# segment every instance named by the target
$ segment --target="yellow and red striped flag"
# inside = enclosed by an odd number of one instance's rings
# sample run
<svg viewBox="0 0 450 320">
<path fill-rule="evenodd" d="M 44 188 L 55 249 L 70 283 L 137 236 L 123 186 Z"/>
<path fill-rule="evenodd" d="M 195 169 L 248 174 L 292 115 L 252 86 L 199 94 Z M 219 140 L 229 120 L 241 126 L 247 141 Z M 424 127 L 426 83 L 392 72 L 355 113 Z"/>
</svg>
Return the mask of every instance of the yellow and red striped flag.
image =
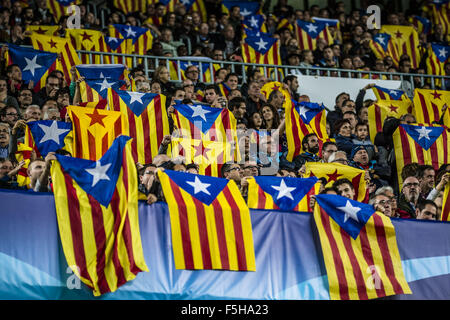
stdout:
<svg viewBox="0 0 450 320">
<path fill-rule="evenodd" d="M 437 75 L 446 76 L 445 66 L 450 60 L 450 45 L 443 45 L 432 43 L 427 50 L 428 55 L 426 61 L 427 69 L 427 73 L 433 75 Z M 436 80 L 436 85 L 441 87 L 441 80 Z"/>
<path fill-rule="evenodd" d="M 82 3 L 82 0 L 46 0 L 47 6 L 50 12 L 54 17 L 56 22 L 58 23 L 61 17 L 64 16 L 68 16 L 70 15 L 67 10 L 70 6 L 74 5 L 78 5 Z"/>
<path fill-rule="evenodd" d="M 176 7 L 182 4 L 185 8 L 187 13 L 199 12 L 202 22 L 207 22 L 207 13 L 205 5 L 203 0 L 165 0 L 161 1 L 157 0 L 149 0 L 147 4 L 154 4 L 161 3 L 166 6 L 166 12 L 175 12 Z M 162 21 L 160 22 L 155 19 L 151 19 L 152 17 L 143 22 L 145 23 L 162 23 Z M 121 0 L 124 1 L 126 0 Z"/>
<path fill-rule="evenodd" d="M 25 31 L 29 31 L 35 34 L 45 35 L 50 36 L 58 36 L 59 25 L 51 26 L 53 25 L 27 25 L 25 29 Z"/>
<path fill-rule="evenodd" d="M 378 86 L 375 85 L 372 89 L 373 92 L 377 100 L 378 101 L 383 100 L 387 100 L 406 101 L 411 102 L 411 101 L 404 91 L 399 89 L 391 89 Z"/>
<path fill-rule="evenodd" d="M 67 108 L 73 127 L 73 156 L 79 158 L 94 160 L 100 159 L 109 148 L 116 137 L 124 133 L 121 113 L 116 111 L 110 111 L 97 108 L 90 108 L 75 106 L 70 106 Z"/>
<path fill-rule="evenodd" d="M 51 175 L 53 184 L 59 232 L 63 249 L 68 265 L 79 278 L 84 283 L 92 289 L 95 297 L 108 292 L 113 292 L 128 281 L 133 280 L 140 271 L 149 271 L 143 255 L 138 216 L 138 181 L 135 163 L 131 153 L 129 137 L 120 136 L 114 142 L 102 158 L 97 161 L 88 160 L 58 155 L 51 168 Z"/>
<path fill-rule="evenodd" d="M 15 154 L 15 157 L 18 163 L 19 163 L 24 160 L 24 165 L 21 167 L 17 173 L 17 182 L 19 187 L 28 186 L 31 182 L 27 172 L 28 167 L 31 161 L 32 156 L 33 148 L 30 147 L 23 143 L 18 143 L 17 148 L 17 150 Z"/>
<path fill-rule="evenodd" d="M 295 29 L 296 35 L 299 45 L 299 50 L 315 50 L 317 46 L 317 39 L 324 39 L 327 44 L 332 45 L 334 40 L 325 22 L 318 21 L 314 22 L 310 22 L 299 20 L 297 20 L 296 28 Z"/>
<path fill-rule="evenodd" d="M 81 50 L 95 52 L 107 52 L 107 46 L 102 32 L 100 31 L 88 29 L 66 29 L 66 38 L 68 38 L 72 45 L 76 50 Z M 102 63 L 101 55 L 91 55 L 91 58 L 88 53 L 80 53 L 81 58 L 80 59 L 83 64 L 98 64 Z"/>
<path fill-rule="evenodd" d="M 310 162 L 305 163 L 306 170 L 305 177 L 311 177 L 324 178 L 328 181 L 325 187 L 331 187 L 336 180 L 344 178 L 348 179 L 352 184 L 354 188 L 355 192 L 355 200 L 359 201 L 364 202 L 368 199 L 368 190 L 367 185 L 365 179 L 365 171 L 360 169 L 338 163 L 328 163 Z"/>
<path fill-rule="evenodd" d="M 312 212 L 310 205 L 311 196 L 319 194 L 320 183 L 316 177 L 304 178 L 279 177 L 267 176 L 256 176 L 247 179 L 248 183 L 248 198 L 247 202 L 250 209 L 262 209 L 305 212 Z"/>
<path fill-rule="evenodd" d="M 235 182 L 230 180 L 167 170 L 163 171 L 158 171 L 158 175 L 169 209 L 172 234 L 172 243 L 175 265 L 175 269 L 213 269 L 243 271 L 256 271 L 251 221 L 249 210 Z"/>
<path fill-rule="evenodd" d="M 158 154 L 159 147 L 162 141 L 164 136 L 170 134 L 169 123 L 166 107 L 166 97 L 161 94 L 146 93 L 108 89 L 108 101 L 109 109 L 122 113 L 123 129 L 123 134 L 126 134 L 133 138 L 132 147 L 132 151 L 135 161 L 144 164 L 151 163 L 153 158 Z"/>
<path fill-rule="evenodd" d="M 320 153 L 322 148 L 323 143 L 331 140 L 328 136 L 326 130 L 326 116 L 324 106 L 316 103 L 304 102 L 299 103 L 290 99 L 285 110 L 286 135 L 288 146 L 288 153 L 286 157 L 288 161 L 292 161 L 295 156 L 299 155 L 302 151 L 302 141 L 305 136 L 311 133 L 315 133 L 319 139 Z"/>
<path fill-rule="evenodd" d="M 63 72 L 66 83 L 70 86 L 71 80 L 71 70 L 72 66 L 81 64 L 79 57 L 72 45 L 66 38 L 57 37 L 53 36 L 39 35 L 33 35 L 31 38 L 32 44 L 34 49 L 57 53 L 61 56 L 56 60 L 60 63 L 57 63 L 57 69 Z"/>
<path fill-rule="evenodd" d="M 113 6 L 122 12 L 126 15 L 133 13 L 139 12 L 140 13 L 145 13 L 147 10 L 147 6 L 148 0 L 113 0 Z"/>
<path fill-rule="evenodd" d="M 318 231 L 328 279 L 330 298 L 334 300 L 365 300 L 400 294 L 411 294 L 412 292 L 405 278 L 398 249 L 395 230 L 390 218 L 374 210 L 373 206 L 355 201 L 336 195 L 317 195 L 314 211 L 314 220 Z"/>
<path fill-rule="evenodd" d="M 265 36 L 247 36 L 244 40 L 241 46 L 242 52 L 243 61 L 247 63 L 266 64 L 277 65 L 281 64 L 280 43 L 278 39 L 276 38 Z"/>
<path fill-rule="evenodd" d="M 407 54 L 411 59 L 411 65 L 414 69 L 419 67 L 421 56 L 419 48 L 419 39 L 417 31 L 415 30 L 413 26 L 386 25 L 385 25 L 383 25 L 380 30 L 381 33 L 388 33 L 391 37 L 391 41 L 393 42 L 395 51 L 399 58 L 402 54 Z"/>
<path fill-rule="evenodd" d="M 272 81 L 265 83 L 261 88 L 261 93 L 268 99 L 270 95 L 273 91 L 279 91 L 283 94 L 284 98 L 283 107 L 286 111 L 286 109 L 289 103 L 291 103 L 292 98 L 288 90 L 284 88 L 282 83 L 277 81 Z"/>
<path fill-rule="evenodd" d="M 383 33 L 379 32 L 376 36 L 371 39 L 369 44 L 372 51 L 378 59 L 383 59 L 389 55 L 392 59 L 395 67 L 398 68 L 399 64 L 400 56 L 396 50 L 391 35 L 387 33 Z"/>
<path fill-rule="evenodd" d="M 383 131 L 383 124 L 387 117 L 392 117 L 399 118 L 405 114 L 412 112 L 412 106 L 410 102 L 403 101 L 387 100 L 379 100 L 368 107 L 368 119 L 370 140 L 374 143 L 374 140 L 377 133 Z"/>
<path fill-rule="evenodd" d="M 444 189 L 443 199 L 442 206 L 441 214 L 438 218 L 438 220 L 443 221 L 450 221 L 450 203 L 449 199 L 450 189 L 450 183 L 447 183 Z"/>
<path fill-rule="evenodd" d="M 446 1 L 434 0 L 436 1 L 427 1 L 422 8 L 423 11 L 427 13 L 433 25 L 434 26 L 440 24 L 443 28 L 443 34 L 446 35 L 446 41 L 450 41 L 450 2 Z"/>
<path fill-rule="evenodd" d="M 439 122 L 442 116 L 443 112 L 443 107 L 446 103 L 448 105 L 450 101 L 450 91 L 441 90 L 423 89 L 414 89 L 413 108 L 413 112 L 412 112 L 416 119 L 416 123 L 432 124 L 434 121 Z M 450 123 L 443 123 L 449 127 Z"/>
<path fill-rule="evenodd" d="M 450 163 L 450 146 L 449 131 L 446 127 L 437 125 L 413 125 L 401 124 L 395 131 L 393 135 L 393 139 L 399 185 L 402 185 L 401 173 L 404 166 L 411 163 L 425 164 L 430 165 L 437 171 L 442 164 Z"/>
</svg>

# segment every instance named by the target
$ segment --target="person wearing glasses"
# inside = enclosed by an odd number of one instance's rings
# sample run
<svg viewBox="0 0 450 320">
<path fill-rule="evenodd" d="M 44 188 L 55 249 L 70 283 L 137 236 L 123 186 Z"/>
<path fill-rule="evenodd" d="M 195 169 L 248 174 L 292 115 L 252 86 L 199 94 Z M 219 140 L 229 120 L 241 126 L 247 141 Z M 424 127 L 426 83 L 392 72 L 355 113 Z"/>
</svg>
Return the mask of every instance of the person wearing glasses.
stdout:
<svg viewBox="0 0 450 320">
<path fill-rule="evenodd" d="M 225 178 L 229 180 L 234 180 L 239 187 L 240 187 L 241 183 L 241 179 L 243 178 L 243 171 L 238 163 L 233 163 L 229 162 L 231 163 L 226 163 L 222 166 L 221 170 L 221 174 L 223 178 Z"/>
<path fill-rule="evenodd" d="M 4 122 L 9 124 L 10 128 L 13 128 L 15 124 L 19 118 L 19 114 L 17 110 L 14 106 L 10 105 L 7 105 L 2 111 L 0 116 L 1 120 L 1 122 Z"/>
<path fill-rule="evenodd" d="M 416 218 L 416 210 L 417 204 L 420 198 L 420 183 L 418 179 L 414 176 L 408 176 L 403 182 L 398 202 L 398 207 L 397 211 L 399 214 L 400 218 Z"/>
<path fill-rule="evenodd" d="M 375 210 L 379 211 L 385 215 L 389 217 L 396 217 L 396 213 L 393 209 L 392 207 L 392 203 L 389 196 L 383 193 L 379 193 L 377 194 L 368 200 L 370 201 L 367 203 L 373 206 Z"/>
</svg>

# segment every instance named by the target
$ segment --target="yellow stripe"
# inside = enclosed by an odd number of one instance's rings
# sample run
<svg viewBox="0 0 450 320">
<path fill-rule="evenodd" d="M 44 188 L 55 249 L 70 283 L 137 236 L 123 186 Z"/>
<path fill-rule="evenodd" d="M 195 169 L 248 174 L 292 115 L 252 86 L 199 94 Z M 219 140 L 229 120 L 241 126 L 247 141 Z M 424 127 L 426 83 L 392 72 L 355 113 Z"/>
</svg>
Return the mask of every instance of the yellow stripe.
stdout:
<svg viewBox="0 0 450 320">
<path fill-rule="evenodd" d="M 234 227 L 231 210 L 230 206 L 228 202 L 224 196 L 221 192 L 217 197 L 217 199 L 220 204 L 222 208 L 224 225 L 226 242 L 227 246 L 230 270 L 238 270 L 238 264 L 236 244 L 235 234 Z"/>
<path fill-rule="evenodd" d="M 222 269 L 221 257 L 219 247 L 218 241 L 216 224 L 215 217 L 215 210 L 212 204 L 208 206 L 204 205 L 205 209 L 205 215 L 207 231 L 209 247 L 210 251 L 212 266 L 213 269 Z"/>
</svg>

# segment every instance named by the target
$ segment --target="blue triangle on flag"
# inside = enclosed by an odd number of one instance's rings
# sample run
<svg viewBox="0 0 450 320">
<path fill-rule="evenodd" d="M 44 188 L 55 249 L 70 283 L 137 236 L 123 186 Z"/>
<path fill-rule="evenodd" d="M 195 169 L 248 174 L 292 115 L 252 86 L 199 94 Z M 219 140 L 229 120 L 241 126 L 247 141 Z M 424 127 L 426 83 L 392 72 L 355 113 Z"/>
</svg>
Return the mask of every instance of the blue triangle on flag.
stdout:
<svg viewBox="0 0 450 320">
<path fill-rule="evenodd" d="M 299 103 L 293 100 L 292 100 L 294 104 L 295 108 L 302 120 L 305 124 L 309 124 L 310 122 L 316 115 L 324 110 L 324 108 L 323 104 L 314 103 L 310 102 L 303 101 Z"/>
<path fill-rule="evenodd" d="M 125 39 L 121 38 L 118 38 L 105 36 L 105 41 L 108 47 L 115 51 L 122 43 Z"/>
<path fill-rule="evenodd" d="M 248 36 L 244 41 L 256 51 L 264 55 L 267 53 L 278 40 L 277 38 L 261 36 L 260 37 L 254 36 Z"/>
<path fill-rule="evenodd" d="M 41 156 L 45 158 L 49 152 L 53 152 L 64 147 L 64 139 L 67 135 L 72 129 L 72 124 L 69 122 L 58 121 L 48 120 L 40 120 L 38 121 L 32 121 L 27 123 L 33 137 L 36 146 Z"/>
<path fill-rule="evenodd" d="M 127 83 L 123 80 L 114 80 L 106 78 L 102 78 L 104 79 L 90 80 L 85 80 L 86 83 L 93 89 L 99 93 L 102 97 L 102 98 L 106 99 L 107 97 L 108 88 L 111 88 L 117 91 L 123 86 Z"/>
<path fill-rule="evenodd" d="M 269 33 L 263 32 L 258 30 L 246 28 L 244 28 L 244 32 L 245 32 L 247 37 L 265 37 L 263 38 L 269 37 L 269 38 L 273 36 Z"/>
<path fill-rule="evenodd" d="M 227 179 L 207 176 L 188 173 L 176 171 L 169 170 L 165 170 L 165 172 L 173 182 L 188 193 L 193 197 L 205 204 L 210 205 L 217 197 L 222 191 L 228 183 L 230 181 Z"/>
<path fill-rule="evenodd" d="M 404 93 L 404 91 L 396 89 L 390 89 L 378 86 L 375 86 L 375 88 L 380 89 L 378 90 L 382 91 L 390 96 L 392 99 L 397 100 L 401 100 L 402 96 Z"/>
<path fill-rule="evenodd" d="M 320 194 L 315 196 L 317 205 L 325 212 L 346 232 L 354 239 L 356 239 L 360 233 L 361 230 L 365 225 L 375 211 L 372 205 L 363 203 L 337 195 L 327 194 Z"/>
<path fill-rule="evenodd" d="M 211 107 L 207 105 L 201 104 L 188 105 L 184 104 L 177 104 L 173 107 L 179 112 L 205 134 L 206 134 L 215 122 L 218 116 L 221 114 L 222 110 L 221 108 L 217 108 Z"/>
<path fill-rule="evenodd" d="M 116 92 L 125 103 L 132 112 L 138 117 L 142 114 L 142 113 L 148 106 L 158 94 L 152 93 L 135 92 L 133 91 L 117 90 Z"/>
<path fill-rule="evenodd" d="M 388 50 L 388 46 L 391 36 L 390 34 L 386 33 L 378 33 L 377 35 L 373 37 L 373 40 L 377 43 L 382 46 L 382 47 L 385 52 Z"/>
<path fill-rule="evenodd" d="M 126 25 L 118 24 L 113 24 L 113 25 L 125 39 L 132 39 L 132 44 L 134 45 L 141 35 L 145 34 L 149 29 L 142 27 Z"/>
<path fill-rule="evenodd" d="M 444 128 L 440 126 L 438 127 L 428 126 L 412 125 L 402 124 L 399 126 L 403 127 L 410 137 L 414 139 L 423 149 L 428 150 L 442 134 L 444 130 Z"/>
<path fill-rule="evenodd" d="M 122 135 L 116 138 L 109 149 L 99 160 L 95 161 L 59 155 L 56 155 L 58 161 L 61 165 L 65 173 L 69 174 L 74 181 L 87 193 L 96 199 L 99 203 L 105 207 L 109 205 L 115 190 L 117 182 L 122 166 L 123 154 L 123 150 L 130 137 Z"/>
<path fill-rule="evenodd" d="M 255 15 L 258 11 L 260 7 L 260 3 L 255 1 L 243 1 L 226 0 L 222 1 L 222 3 L 229 11 L 234 6 L 239 6 L 240 8 L 240 13 L 244 18 L 248 16 Z"/>
<path fill-rule="evenodd" d="M 36 85 L 42 77 L 57 59 L 58 54 L 23 47 L 8 43 L 8 47 L 9 55 L 13 63 L 18 65 L 22 73 L 22 79 L 27 83 L 32 80 Z"/>
<path fill-rule="evenodd" d="M 316 177 L 304 178 L 279 177 L 271 176 L 255 176 L 254 178 L 256 182 L 261 188 L 265 192 L 271 195 L 275 204 L 282 210 L 287 211 L 292 211 L 310 190 L 318 180 Z"/>
<path fill-rule="evenodd" d="M 436 43 L 432 43 L 431 45 L 434 53 L 438 59 L 441 63 L 444 63 L 449 59 L 450 55 L 450 46 L 446 46 L 437 44 Z"/>
<path fill-rule="evenodd" d="M 121 64 L 84 64 L 78 65 L 76 67 L 81 76 L 88 80 L 96 80 L 105 78 L 115 80 L 119 80 L 123 75 L 126 67 Z"/>
<path fill-rule="evenodd" d="M 180 3 L 183 4 L 187 11 L 189 11 L 195 2 L 197 0 L 180 0 Z"/>
<path fill-rule="evenodd" d="M 264 17 L 261 15 L 250 15 L 246 17 L 245 17 L 242 23 L 250 29 L 256 30 L 260 30 L 264 22 Z"/>
<path fill-rule="evenodd" d="M 326 27 L 326 23 L 320 22 L 321 21 L 311 22 L 300 20 L 298 18 L 297 22 L 298 26 L 306 32 L 310 37 L 315 39 Z"/>
</svg>

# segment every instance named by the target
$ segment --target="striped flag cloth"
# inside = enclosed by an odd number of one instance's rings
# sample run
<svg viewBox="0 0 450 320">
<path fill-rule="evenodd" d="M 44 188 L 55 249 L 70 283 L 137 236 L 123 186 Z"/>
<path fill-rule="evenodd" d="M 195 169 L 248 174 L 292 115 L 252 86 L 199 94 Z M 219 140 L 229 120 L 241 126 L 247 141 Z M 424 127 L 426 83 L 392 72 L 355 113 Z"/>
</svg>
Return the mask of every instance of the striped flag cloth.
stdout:
<svg viewBox="0 0 450 320">
<path fill-rule="evenodd" d="M 95 161 L 101 158 L 109 148 L 117 136 L 122 135 L 124 130 L 122 126 L 122 117 L 120 112 L 104 110 L 97 108 L 90 108 L 75 106 L 70 106 L 67 108 L 73 127 L 73 156 L 79 158 L 87 159 Z"/>
<path fill-rule="evenodd" d="M 438 122 L 442 116 L 443 112 L 442 109 L 444 105 L 449 103 L 450 99 L 450 91 L 441 90 L 423 89 L 417 89 L 417 87 L 414 91 L 413 104 L 413 114 L 416 118 L 417 123 L 431 124 L 435 121 Z M 445 124 L 449 125 L 450 123 Z"/>
<path fill-rule="evenodd" d="M 222 3 L 222 12 L 228 14 L 230 14 L 232 7 L 237 6 L 240 8 L 240 14 L 244 19 L 248 17 L 254 16 L 260 14 L 260 3 L 256 1 L 249 1 L 229 0 L 223 0 Z"/>
<path fill-rule="evenodd" d="M 267 33 L 267 27 L 265 23 L 265 19 L 264 16 L 259 14 L 260 15 L 250 15 L 246 16 L 242 22 L 243 26 L 254 31 L 258 31 Z"/>
<path fill-rule="evenodd" d="M 380 30 L 381 33 L 388 33 L 391 37 L 391 41 L 393 42 L 395 51 L 399 57 L 403 54 L 407 54 L 411 59 L 411 64 L 412 68 L 418 68 L 420 63 L 421 55 L 419 49 L 419 39 L 417 31 L 415 30 L 413 26 L 386 25 L 385 25 L 383 25 Z"/>
<path fill-rule="evenodd" d="M 384 100 L 389 100 L 404 101 L 411 102 L 411 101 L 404 91 L 399 89 L 390 89 L 378 86 L 375 85 L 372 89 L 377 101 Z"/>
<path fill-rule="evenodd" d="M 261 93 L 268 99 L 270 95 L 273 91 L 279 91 L 283 94 L 284 98 L 283 107 L 286 111 L 286 109 L 292 98 L 288 90 L 284 88 L 282 83 L 277 81 L 272 81 L 265 83 L 261 88 Z"/>
<path fill-rule="evenodd" d="M 183 5 L 187 13 L 199 12 L 202 22 L 207 22 L 207 13 L 205 5 L 203 0 L 149 0 L 148 3 L 149 4 L 163 3 L 166 7 L 166 12 L 176 12 L 175 8 L 180 5 Z M 143 23 L 155 22 L 149 18 Z"/>
<path fill-rule="evenodd" d="M 185 80 L 187 78 L 185 74 L 185 70 L 186 71 L 188 67 L 192 65 L 197 67 L 199 71 L 199 81 L 208 83 L 212 83 L 214 82 L 213 78 L 214 74 L 211 74 L 211 70 L 210 68 L 212 63 L 206 62 L 200 62 L 194 61 L 190 60 L 192 61 L 179 61 L 179 63 L 175 62 L 174 67 L 175 65 L 175 71 L 177 75 L 175 79 L 171 78 L 171 80 L 178 80 L 178 67 L 179 65 L 180 69 L 181 80 Z"/>
<path fill-rule="evenodd" d="M 58 22 L 62 16 L 68 16 L 70 15 L 67 10 L 70 6 L 74 5 L 78 5 L 82 3 L 82 0 L 46 0 L 47 6 L 50 12 L 54 17 L 55 18 L 55 22 Z"/>
<path fill-rule="evenodd" d="M 31 183 L 27 170 L 31 160 L 33 149 L 25 144 L 19 142 L 17 146 L 17 151 L 16 151 L 14 156 L 18 163 L 19 163 L 24 160 L 24 165 L 21 167 L 17 173 L 17 182 L 19 187 L 22 187 L 27 186 Z"/>
<path fill-rule="evenodd" d="M 286 157 L 288 161 L 292 161 L 295 156 L 299 155 L 302 151 L 302 141 L 305 136 L 311 133 L 315 133 L 319 140 L 319 146 L 321 151 L 323 143 L 330 140 L 326 131 L 326 115 L 324 106 L 317 103 L 305 102 L 301 102 L 299 103 L 293 100 L 290 100 L 285 110 L 286 135 L 288 147 L 288 153 Z"/>
<path fill-rule="evenodd" d="M 73 47 L 77 50 L 81 50 L 93 52 L 107 52 L 107 46 L 102 32 L 100 31 L 89 29 L 66 29 L 66 36 L 72 44 Z M 106 61 L 102 61 L 102 55 L 97 54 L 91 56 L 87 53 L 81 53 L 80 56 L 81 61 L 83 64 L 96 63 L 94 64 L 106 63 Z"/>
<path fill-rule="evenodd" d="M 105 46 L 105 52 L 112 54 L 110 55 L 104 55 L 104 59 L 103 63 L 114 64 L 127 64 L 127 58 L 123 56 L 117 55 L 111 55 L 114 54 L 127 54 L 127 43 L 126 39 L 108 36 L 104 36 Z"/>
<path fill-rule="evenodd" d="M 25 31 L 29 31 L 35 34 L 45 35 L 50 36 L 58 36 L 59 27 L 58 25 L 52 26 L 54 25 L 28 25 L 25 27 Z"/>
<path fill-rule="evenodd" d="M 374 140 L 377 133 L 383 131 L 383 125 L 386 118 L 391 117 L 399 118 L 405 114 L 412 112 L 412 106 L 410 102 L 403 101 L 389 100 L 379 100 L 368 107 L 368 119 L 370 140 L 374 143 Z"/>
<path fill-rule="evenodd" d="M 242 271 L 256 271 L 251 221 L 249 210 L 235 182 L 230 180 L 167 170 L 163 172 L 158 170 L 158 176 L 161 183 L 162 189 L 169 208 L 172 236 L 172 243 L 175 265 L 175 269 L 212 269 Z"/>
<path fill-rule="evenodd" d="M 122 115 L 123 127 L 123 133 L 133 138 L 132 145 L 132 153 L 135 161 L 144 164 L 151 163 L 153 158 L 158 154 L 158 150 L 164 136 L 170 134 L 169 123 L 166 107 L 166 96 L 157 94 L 118 90 L 108 89 L 108 104 L 110 109 L 118 112 Z"/>
<path fill-rule="evenodd" d="M 379 32 L 376 36 L 371 39 L 369 45 L 372 51 L 375 55 L 377 59 L 383 59 L 389 55 L 392 59 L 395 67 L 398 68 L 400 57 L 395 49 L 394 43 L 391 39 L 391 35 L 387 33 L 383 33 Z"/>
<path fill-rule="evenodd" d="M 441 24 L 443 28 L 443 33 L 448 36 L 445 40 L 450 41 L 450 2 L 447 0 L 432 0 L 424 4 L 422 10 L 427 13 L 433 25 Z"/>
<path fill-rule="evenodd" d="M 27 128 L 26 132 L 25 145 L 35 150 L 38 157 L 45 158 L 49 152 L 54 152 L 60 149 L 63 149 L 66 143 L 66 136 L 72 131 L 72 124 L 68 122 L 49 120 L 40 120 L 38 121 L 33 121 L 27 122 Z"/>
<path fill-rule="evenodd" d="M 401 173 L 404 166 L 411 163 L 415 163 L 431 165 L 436 171 L 442 165 L 450 162 L 449 152 L 450 148 L 449 143 L 449 132 L 447 128 L 437 125 L 413 125 L 401 124 L 395 131 L 393 135 L 393 139 L 399 186 L 402 185 Z"/>
<path fill-rule="evenodd" d="M 94 161 L 58 155 L 51 168 L 51 174 L 54 191 L 55 204 L 62 246 L 68 265 L 81 280 L 85 284 L 92 289 L 95 296 L 114 291 L 127 282 L 135 278 L 138 272 L 149 271 L 144 258 L 141 241 L 138 216 L 138 178 L 135 164 L 131 154 L 129 137 L 121 136 L 114 141 L 109 149 L 98 161 Z"/>
<path fill-rule="evenodd" d="M 113 6 L 122 12 L 126 15 L 133 13 L 139 12 L 140 13 L 145 13 L 147 10 L 147 6 L 148 0 L 113 0 Z"/>
<path fill-rule="evenodd" d="M 219 141 L 210 141 L 197 139 L 183 138 L 172 138 L 171 143 L 171 147 L 169 151 L 171 157 L 175 158 L 178 156 L 183 156 L 185 165 L 193 163 L 198 165 L 199 170 L 199 174 L 208 176 L 221 177 L 221 169 L 224 164 L 235 160 L 234 151 L 230 143 Z"/>
<path fill-rule="evenodd" d="M 418 16 L 412 16 L 407 20 L 418 30 L 416 31 L 420 34 L 424 33 L 424 34 L 428 35 L 431 33 L 432 25 L 430 20 L 424 17 Z"/>
<path fill-rule="evenodd" d="M 244 40 L 241 46 L 243 58 L 244 63 L 268 64 L 275 65 L 281 65 L 280 44 L 278 38 L 263 36 L 247 36 Z"/>
<path fill-rule="evenodd" d="M 365 179 L 365 171 L 361 169 L 356 168 L 338 163 L 330 163 L 310 162 L 305 163 L 306 170 L 305 177 L 311 177 L 324 178 L 328 181 L 325 187 L 331 187 L 336 180 L 340 179 L 345 178 L 352 182 L 355 192 L 355 200 L 365 202 L 368 200 L 368 190 L 367 185 Z"/>
<path fill-rule="evenodd" d="M 318 21 L 314 22 L 310 22 L 301 20 L 297 20 L 295 31 L 297 40 L 298 40 L 300 50 L 315 50 L 316 48 L 317 39 L 322 38 L 329 45 L 333 44 L 334 40 L 325 22 Z"/>
<path fill-rule="evenodd" d="M 57 68 L 57 54 L 20 46 L 8 43 L 8 50 L 6 53 L 6 57 L 7 65 L 16 64 L 18 65 L 22 73 L 22 79 L 28 84 L 31 80 L 34 84 L 33 88 L 34 92 L 38 92 L 41 88 L 45 87 L 45 84 L 48 74 Z"/>
<path fill-rule="evenodd" d="M 221 95 L 225 97 L 228 97 L 229 94 L 231 90 L 232 89 L 228 87 L 225 83 L 221 82 L 216 84 L 219 89 Z"/>
<path fill-rule="evenodd" d="M 450 184 L 447 184 L 444 189 L 443 199 L 442 206 L 441 214 L 438 218 L 438 220 L 443 221 L 450 221 L 450 203 L 449 199 L 450 189 Z"/>
<path fill-rule="evenodd" d="M 427 50 L 428 55 L 426 61 L 427 69 L 427 73 L 433 75 L 439 75 L 446 76 L 445 65 L 450 62 L 450 45 L 443 45 L 432 43 Z M 441 80 L 436 80 L 436 85 L 442 87 Z"/>
<path fill-rule="evenodd" d="M 79 57 L 72 45 L 66 38 L 57 37 L 53 36 L 39 35 L 33 35 L 31 38 L 32 44 L 34 49 L 60 54 L 60 57 L 58 59 L 57 69 L 63 72 L 65 81 L 69 86 L 71 82 L 71 67 L 81 64 Z"/>
<path fill-rule="evenodd" d="M 310 197 L 319 193 L 320 183 L 316 177 L 304 178 L 279 177 L 271 176 L 256 176 L 247 179 L 248 183 L 248 199 L 247 204 L 250 209 L 263 209 L 289 211 L 312 212 L 310 205 Z"/>
<path fill-rule="evenodd" d="M 317 195 L 314 211 L 314 221 L 317 227 L 328 279 L 330 298 L 334 300 L 365 300 L 400 294 L 411 294 L 412 292 L 405 278 L 397 243 L 395 229 L 389 217 L 375 211 L 372 206 L 345 198 L 337 195 Z"/>
</svg>

